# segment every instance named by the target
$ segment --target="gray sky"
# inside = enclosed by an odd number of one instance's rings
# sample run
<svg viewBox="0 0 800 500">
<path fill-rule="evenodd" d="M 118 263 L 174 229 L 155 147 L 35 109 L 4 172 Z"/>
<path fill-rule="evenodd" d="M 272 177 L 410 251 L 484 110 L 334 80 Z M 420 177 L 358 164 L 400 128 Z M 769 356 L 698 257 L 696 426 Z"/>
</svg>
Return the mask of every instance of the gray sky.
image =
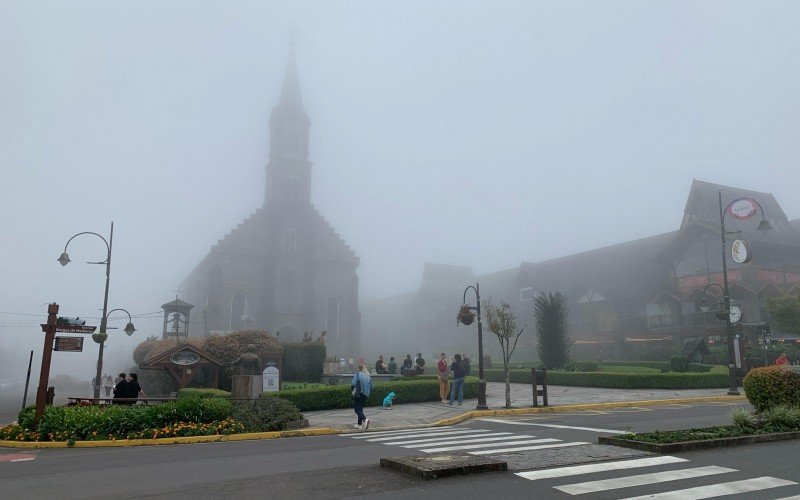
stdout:
<svg viewBox="0 0 800 500">
<path fill-rule="evenodd" d="M 103 268 L 81 263 L 105 258 L 102 241 L 82 236 L 69 245 L 74 262 L 64 269 L 55 261 L 70 235 L 84 230 L 107 234 L 110 220 L 116 221 L 110 307 L 124 307 L 136 315 L 157 311 L 213 244 L 262 203 L 268 149 L 268 116 L 278 97 L 293 26 L 303 98 L 312 123 L 313 201 L 359 256 L 362 299 L 414 290 L 426 261 L 471 265 L 479 274 L 677 229 L 692 178 L 774 193 L 790 218 L 800 217 L 799 121 L 800 39 L 798 2 L 593 1 L 229 2 L 38 2 L 7 0 L 0 4 L 0 253 L 0 336 L 17 352 L 41 347 L 41 335 L 33 325 L 43 321 L 46 301 L 58 301 L 66 315 L 95 316 L 102 304 Z M 160 320 L 140 319 L 135 337 L 109 339 L 109 370 L 127 369 L 129 348 L 161 328 Z M 96 355 L 94 344 L 82 354 L 56 353 L 54 369 L 91 371 Z M 7 313 L 42 313 L 38 318 Z"/>
</svg>

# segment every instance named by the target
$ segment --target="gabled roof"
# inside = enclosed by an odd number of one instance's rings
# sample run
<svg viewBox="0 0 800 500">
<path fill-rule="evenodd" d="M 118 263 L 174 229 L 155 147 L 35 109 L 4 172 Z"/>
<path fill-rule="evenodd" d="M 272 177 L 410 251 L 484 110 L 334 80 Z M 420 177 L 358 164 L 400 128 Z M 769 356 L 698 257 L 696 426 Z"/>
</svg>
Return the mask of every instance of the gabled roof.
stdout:
<svg viewBox="0 0 800 500">
<path fill-rule="evenodd" d="M 770 220 L 775 219 L 787 221 L 786 215 L 772 194 L 711 183 L 694 179 L 691 188 L 684 210 L 684 219 L 682 226 L 690 220 L 697 220 L 719 224 L 719 197 L 718 192 L 722 190 L 722 200 L 723 206 L 740 197 L 752 198 L 759 202 Z"/>
<path fill-rule="evenodd" d="M 194 352 L 199 356 L 217 365 L 222 366 L 223 362 L 196 346 L 190 343 L 184 343 L 175 346 L 165 351 L 163 351 L 150 358 L 146 359 L 141 366 L 142 368 L 151 367 L 170 358 L 174 354 L 180 351 L 190 351 Z"/>
<path fill-rule="evenodd" d="M 174 300 L 169 302 L 162 305 L 161 308 L 165 310 L 186 309 L 190 309 L 194 307 L 194 305 L 184 301 L 177 298 Z"/>
</svg>

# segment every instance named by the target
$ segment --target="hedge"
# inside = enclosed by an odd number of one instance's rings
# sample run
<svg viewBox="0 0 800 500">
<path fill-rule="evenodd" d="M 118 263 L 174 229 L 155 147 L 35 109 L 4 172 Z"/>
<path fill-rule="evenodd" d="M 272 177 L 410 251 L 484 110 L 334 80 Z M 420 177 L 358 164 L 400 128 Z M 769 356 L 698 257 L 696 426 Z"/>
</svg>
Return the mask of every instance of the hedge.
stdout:
<svg viewBox="0 0 800 500">
<path fill-rule="evenodd" d="M 651 361 L 617 361 L 615 362 L 606 362 L 600 363 L 600 366 L 638 366 L 663 370 L 671 370 L 671 362 Z M 697 372 L 701 373 L 710 371 L 713 367 L 719 365 L 711 365 L 695 363 L 689 363 L 686 369 L 690 372 Z"/>
<path fill-rule="evenodd" d="M 326 356 L 326 349 L 324 344 L 312 342 L 313 343 L 295 343 L 283 344 L 282 363 L 282 379 L 297 382 L 319 382 L 323 372 L 323 366 Z"/>
<path fill-rule="evenodd" d="M 764 411 L 779 405 L 794 406 L 800 406 L 800 373 L 781 366 L 770 366 L 751 370 L 745 378 L 743 384 L 746 396 L 752 405 L 759 411 Z"/>
<path fill-rule="evenodd" d="M 629 389 L 680 389 L 723 388 L 728 386 L 727 368 L 720 366 L 712 369 L 707 373 L 666 373 L 648 374 L 624 373 L 547 371 L 547 384 L 549 385 Z M 531 384 L 531 370 L 510 370 L 510 382 L 514 383 Z M 503 370 L 492 369 L 483 371 L 488 382 L 505 382 Z"/>
<path fill-rule="evenodd" d="M 350 384 L 339 384 L 324 387 L 320 387 L 265 393 L 261 397 L 280 397 L 293 403 L 302 411 L 309 411 L 352 407 Z M 394 400 L 394 404 L 435 401 L 440 401 L 438 380 L 433 379 L 408 378 L 385 382 L 379 382 L 375 383 L 365 406 L 379 406 L 389 392 L 395 392 L 396 396 Z M 477 397 L 477 377 L 467 377 L 465 382 L 464 397 L 469 398 Z"/>
<path fill-rule="evenodd" d="M 223 390 L 206 388 L 184 388 L 179 390 L 177 396 L 179 399 L 189 397 L 214 398 L 229 398 L 231 393 Z"/>
</svg>

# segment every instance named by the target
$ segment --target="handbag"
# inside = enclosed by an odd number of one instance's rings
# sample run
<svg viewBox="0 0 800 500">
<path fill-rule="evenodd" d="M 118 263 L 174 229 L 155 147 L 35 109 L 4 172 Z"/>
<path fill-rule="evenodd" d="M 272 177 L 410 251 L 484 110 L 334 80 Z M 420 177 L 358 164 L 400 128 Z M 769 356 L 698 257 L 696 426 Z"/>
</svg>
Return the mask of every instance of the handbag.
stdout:
<svg viewBox="0 0 800 500">
<path fill-rule="evenodd" d="M 352 386 L 351 391 L 351 397 L 354 399 L 361 397 L 362 393 L 360 378 L 357 377 L 355 384 Z"/>
</svg>

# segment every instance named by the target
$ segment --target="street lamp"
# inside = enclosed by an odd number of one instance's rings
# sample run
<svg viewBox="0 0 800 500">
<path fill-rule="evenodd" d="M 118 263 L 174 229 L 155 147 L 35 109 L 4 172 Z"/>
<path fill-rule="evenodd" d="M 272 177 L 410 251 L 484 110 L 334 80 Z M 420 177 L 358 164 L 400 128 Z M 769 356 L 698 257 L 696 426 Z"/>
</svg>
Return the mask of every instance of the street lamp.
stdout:
<svg viewBox="0 0 800 500">
<path fill-rule="evenodd" d="M 94 390 L 94 398 L 100 398 L 100 392 L 103 358 L 104 342 L 106 334 L 107 316 L 108 298 L 113 238 L 114 223 L 111 222 L 110 238 L 107 240 L 99 234 L 92 232 L 84 232 L 78 233 L 69 238 L 61 255 L 57 260 L 63 267 L 71 262 L 67 250 L 69 243 L 78 236 L 85 234 L 90 234 L 99 237 L 105 244 L 107 248 L 107 258 L 105 261 L 91 262 L 86 262 L 90 264 L 105 264 L 106 268 L 106 276 L 102 316 L 99 334 L 100 341 Z"/>
<path fill-rule="evenodd" d="M 763 208 L 757 200 L 746 198 L 739 198 L 732 200 L 724 209 L 722 202 L 722 190 L 718 190 L 718 194 L 720 214 L 722 263 L 723 271 L 723 289 L 726 329 L 726 334 L 728 346 L 729 386 L 728 395 L 739 395 L 735 371 L 734 334 L 730 314 L 731 308 L 727 269 L 726 242 L 726 235 L 739 233 L 739 231 L 727 232 L 725 228 L 725 216 L 729 211 L 738 219 L 745 220 L 756 214 L 755 205 L 761 212 L 762 219 L 758 225 L 757 230 L 765 232 L 773 228 L 766 219 Z M 733 210 L 735 204 L 737 210 Z"/>
<path fill-rule="evenodd" d="M 469 325 L 473 322 L 475 314 L 472 313 L 473 310 L 477 314 L 478 328 L 478 364 L 479 368 L 478 399 L 476 409 L 481 410 L 489 409 L 486 403 L 486 382 L 484 376 L 484 358 L 483 353 L 482 328 L 479 288 L 479 284 L 477 282 L 475 286 L 468 286 L 465 290 L 463 295 L 462 304 L 457 318 L 459 323 Z M 476 308 L 467 304 L 466 295 L 470 289 L 474 290 L 476 297 Z"/>
</svg>

